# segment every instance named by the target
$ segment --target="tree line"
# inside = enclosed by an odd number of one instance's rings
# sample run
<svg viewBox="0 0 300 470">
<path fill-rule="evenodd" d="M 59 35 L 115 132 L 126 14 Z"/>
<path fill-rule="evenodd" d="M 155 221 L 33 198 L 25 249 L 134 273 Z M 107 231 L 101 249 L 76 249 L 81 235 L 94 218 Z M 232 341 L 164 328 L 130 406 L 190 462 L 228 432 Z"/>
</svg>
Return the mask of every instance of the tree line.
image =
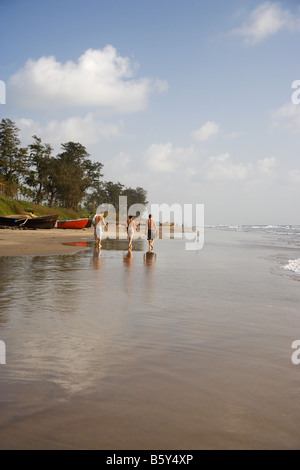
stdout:
<svg viewBox="0 0 300 470">
<path fill-rule="evenodd" d="M 99 162 L 93 162 L 85 147 L 77 142 L 69 142 L 61 144 L 61 152 L 54 156 L 52 147 L 48 143 L 44 143 L 38 136 L 34 135 L 32 143 L 26 147 L 22 147 L 19 137 L 20 130 L 11 119 L 2 119 L 0 126 L 0 182 L 5 184 L 6 194 L 13 197 L 17 191 L 39 204 L 45 204 L 50 207 L 59 206 L 75 210 L 83 207 L 91 213 L 95 211 L 98 205 L 103 203 L 112 204 L 118 212 L 119 205 L 119 196 L 127 196 L 128 207 L 134 204 L 141 204 L 146 205 L 147 192 L 141 187 L 134 188 L 126 187 L 119 182 L 104 181 L 102 172 L 103 164 Z"/>
</svg>

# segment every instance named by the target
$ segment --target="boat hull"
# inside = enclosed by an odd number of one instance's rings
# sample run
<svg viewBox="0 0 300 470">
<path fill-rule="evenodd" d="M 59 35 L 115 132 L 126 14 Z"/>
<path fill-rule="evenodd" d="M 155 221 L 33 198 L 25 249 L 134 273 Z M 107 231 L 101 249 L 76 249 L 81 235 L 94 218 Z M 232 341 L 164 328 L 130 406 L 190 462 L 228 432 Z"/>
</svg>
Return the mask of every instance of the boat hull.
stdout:
<svg viewBox="0 0 300 470">
<path fill-rule="evenodd" d="M 17 227 L 24 223 L 25 222 L 27 218 L 25 216 L 23 219 L 19 218 L 8 217 L 4 216 L 0 216 L 0 226 L 3 227 Z"/>
<path fill-rule="evenodd" d="M 53 215 L 55 216 L 45 216 L 29 218 L 20 226 L 22 227 L 30 229 L 50 229 L 54 228 L 58 217 L 58 215 Z"/>
<path fill-rule="evenodd" d="M 30 229 L 51 229 L 55 226 L 58 216 L 59 215 L 53 215 L 49 216 L 45 216 L 37 217 L 30 218 L 26 216 L 22 219 L 20 216 L 14 217 L 15 216 L 4 217 L 0 217 L 0 226 L 15 227 Z"/>
<path fill-rule="evenodd" d="M 61 220 L 57 221 L 57 228 L 66 229 L 82 229 L 86 227 L 89 221 L 89 218 L 83 218 L 85 219 L 67 220 Z"/>
</svg>

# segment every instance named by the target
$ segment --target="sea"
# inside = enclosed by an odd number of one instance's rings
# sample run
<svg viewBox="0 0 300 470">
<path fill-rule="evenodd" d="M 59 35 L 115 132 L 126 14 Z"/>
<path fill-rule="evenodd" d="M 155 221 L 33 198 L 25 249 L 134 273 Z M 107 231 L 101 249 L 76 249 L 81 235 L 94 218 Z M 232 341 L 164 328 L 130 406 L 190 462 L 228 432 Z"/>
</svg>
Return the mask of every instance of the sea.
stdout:
<svg viewBox="0 0 300 470">
<path fill-rule="evenodd" d="M 275 225 L 204 227 L 203 245 L 188 250 L 185 238 L 155 239 L 153 252 L 149 252 L 147 242 L 137 237 L 133 240 L 133 250 L 128 252 L 126 240 L 103 240 L 100 252 L 91 241 L 75 247 L 81 249 L 72 254 L 44 256 L 3 256 L 0 261 L 0 343 L 2 354 L 0 364 L 0 449 L 17 449 L 160 450 L 300 449 L 300 226 Z"/>
</svg>

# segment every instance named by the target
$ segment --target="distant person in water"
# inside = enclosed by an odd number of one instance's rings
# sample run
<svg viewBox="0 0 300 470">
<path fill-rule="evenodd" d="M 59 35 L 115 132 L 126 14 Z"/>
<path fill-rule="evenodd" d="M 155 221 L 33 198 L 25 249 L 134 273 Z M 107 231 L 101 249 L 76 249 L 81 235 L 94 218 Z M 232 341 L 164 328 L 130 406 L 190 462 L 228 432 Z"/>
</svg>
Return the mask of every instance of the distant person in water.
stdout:
<svg viewBox="0 0 300 470">
<path fill-rule="evenodd" d="M 129 250 L 133 249 L 132 248 L 132 241 L 133 237 L 138 225 L 141 223 L 139 222 L 134 220 L 134 217 L 130 215 L 127 222 L 127 232 L 129 240 Z"/>
<path fill-rule="evenodd" d="M 96 214 L 94 219 L 95 226 L 95 230 L 96 244 L 98 247 L 98 248 L 102 247 L 101 242 L 103 230 L 103 226 L 104 227 L 107 229 L 108 229 L 107 225 L 102 214 Z"/>
<path fill-rule="evenodd" d="M 149 251 L 153 250 L 153 246 L 154 240 L 157 236 L 157 232 L 156 223 L 151 214 L 150 214 L 146 225 L 147 229 L 147 238 L 149 245 Z"/>
</svg>

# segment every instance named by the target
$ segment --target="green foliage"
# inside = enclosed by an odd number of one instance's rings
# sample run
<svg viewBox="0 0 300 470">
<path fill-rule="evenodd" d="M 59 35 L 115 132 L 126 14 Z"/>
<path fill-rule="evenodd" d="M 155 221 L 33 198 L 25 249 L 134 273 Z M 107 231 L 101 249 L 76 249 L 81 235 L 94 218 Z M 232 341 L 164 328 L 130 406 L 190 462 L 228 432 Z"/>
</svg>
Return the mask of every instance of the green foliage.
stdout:
<svg viewBox="0 0 300 470">
<path fill-rule="evenodd" d="M 46 205 L 40 205 L 32 202 L 16 200 L 6 196 L 0 196 L 0 215 L 4 216 L 16 214 L 27 214 L 31 212 L 38 216 L 42 216 L 54 214 L 58 214 L 59 220 L 72 219 L 87 217 L 92 215 L 85 209 L 80 209 L 76 211 L 60 207 L 56 207 L 50 208 Z"/>
<path fill-rule="evenodd" d="M 20 148 L 20 141 L 18 137 L 19 131 L 14 122 L 9 119 L 2 119 L 0 126 L 0 172 L 3 178 L 8 184 L 8 186 L 20 183 L 22 177 L 27 174 L 28 166 L 28 152 L 26 148 Z"/>
<path fill-rule="evenodd" d="M 78 143 L 70 142 L 62 145 L 63 152 L 57 156 L 57 160 L 58 168 L 56 174 L 60 174 L 57 180 L 57 199 L 63 206 L 68 208 L 77 209 L 79 205 L 84 198 L 88 189 L 93 187 L 102 175 L 100 172 L 103 165 L 100 163 L 94 163 L 88 159 L 89 155 L 86 150 L 85 147 Z"/>
<path fill-rule="evenodd" d="M 10 119 L 2 119 L 0 126 L 0 182 L 5 183 L 5 196 L 16 197 L 18 190 L 23 195 L 29 197 L 34 203 L 27 203 L 33 207 L 35 202 L 40 208 L 47 204 L 49 214 L 49 208 L 57 212 L 57 208 L 65 208 L 75 214 L 81 211 L 83 205 L 85 214 L 94 212 L 100 204 L 106 203 L 114 206 L 117 213 L 119 209 L 119 196 L 127 196 L 128 207 L 134 204 L 146 204 L 146 191 L 142 188 L 126 188 L 120 182 L 114 183 L 110 181 L 106 182 L 102 180 L 102 172 L 103 164 L 99 162 L 92 162 L 86 149 L 82 144 L 75 142 L 68 142 L 61 145 L 62 151 L 55 158 L 52 154 L 53 150 L 49 144 L 43 144 L 39 137 L 33 134 L 33 143 L 29 145 L 28 149 L 20 147 L 20 141 L 18 137 L 19 130 Z M 18 213 L 18 206 L 10 209 L 8 213 Z"/>
<path fill-rule="evenodd" d="M 51 156 L 52 149 L 49 144 L 43 145 L 40 138 L 35 135 L 33 137 L 35 143 L 29 145 L 30 155 L 30 164 L 32 168 L 28 173 L 26 180 L 27 185 L 32 188 L 33 195 L 33 199 L 39 204 L 48 196 L 49 192 L 49 182 L 48 178 L 51 173 L 51 164 L 53 163 L 53 159 Z"/>
</svg>

